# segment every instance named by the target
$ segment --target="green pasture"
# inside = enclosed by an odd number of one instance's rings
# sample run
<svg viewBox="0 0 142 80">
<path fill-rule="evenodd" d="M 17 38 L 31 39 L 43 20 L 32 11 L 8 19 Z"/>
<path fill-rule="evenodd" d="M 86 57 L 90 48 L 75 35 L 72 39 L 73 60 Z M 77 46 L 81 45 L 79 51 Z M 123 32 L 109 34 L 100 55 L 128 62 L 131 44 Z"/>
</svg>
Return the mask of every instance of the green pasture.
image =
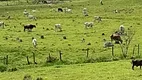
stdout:
<svg viewBox="0 0 142 80">
<path fill-rule="evenodd" d="M 141 43 L 142 45 L 141 36 L 142 35 L 141 28 L 141 22 L 142 20 L 141 15 L 142 11 L 141 7 L 142 2 L 139 0 L 103 0 L 104 5 L 100 5 L 99 0 L 72 0 L 71 2 L 67 2 L 56 4 L 49 5 L 47 4 L 35 4 L 23 2 L 19 3 L 15 1 L 8 2 L 10 5 L 6 6 L 6 2 L 0 2 L 0 21 L 5 21 L 5 29 L 0 28 L 0 57 L 9 56 L 8 60 L 8 68 L 17 67 L 18 69 L 28 67 L 33 67 L 33 65 L 27 65 L 26 56 L 29 56 L 29 60 L 33 63 L 32 53 L 34 52 L 36 56 L 36 62 L 39 63 L 35 66 L 44 66 L 60 64 L 71 64 L 90 62 L 106 62 L 111 61 L 114 59 L 118 60 L 123 59 L 121 49 L 119 44 L 115 44 L 114 49 L 114 56 L 113 58 L 111 52 L 111 48 L 103 48 L 103 39 L 110 41 L 110 35 L 118 30 L 119 26 L 123 24 L 126 28 L 126 29 L 132 26 L 132 29 L 136 31 L 136 33 L 134 36 L 130 45 L 127 58 L 130 59 L 132 56 L 137 57 L 138 55 L 137 47 L 135 50 L 135 54 L 133 56 L 133 46 L 140 44 L 140 55 L 141 53 Z M 63 71 L 62 74 L 66 75 L 65 79 L 71 78 L 68 80 L 73 80 L 80 76 L 79 80 L 94 80 L 94 78 L 99 79 L 97 75 L 102 74 L 100 77 L 105 80 L 107 79 L 118 80 L 128 80 L 132 79 L 139 80 L 142 74 L 134 74 L 138 72 L 129 71 L 129 63 L 123 61 L 117 64 L 116 62 L 109 63 L 114 66 L 108 65 L 111 69 L 110 75 L 108 71 L 106 73 L 107 67 L 102 65 L 104 64 L 107 65 L 106 63 L 88 64 L 84 66 L 80 67 L 81 69 L 77 70 L 79 65 L 71 65 L 63 67 Z M 84 28 L 84 22 L 89 22 L 94 20 L 94 16 L 101 16 L 103 21 L 99 23 L 95 21 L 93 28 L 87 29 Z M 23 32 L 23 26 L 21 26 L 25 24 L 37 24 L 37 27 L 32 30 L 32 32 Z M 31 14 L 37 17 L 37 21 L 31 20 L 25 17 L 23 13 L 24 9 L 25 9 Z M 63 8 L 67 7 L 72 9 L 72 13 L 67 13 L 55 12 L 59 6 Z M 61 24 L 63 31 L 61 32 L 54 32 L 54 24 Z M 58 60 L 54 62 L 49 64 L 46 61 L 49 54 Z M 32 44 L 32 37 L 36 38 L 38 43 L 37 48 L 34 48 Z M 59 75 L 53 75 L 53 80 L 62 80 L 63 78 L 59 72 Z M 87 8 L 89 16 L 84 16 L 82 12 L 83 8 Z M 62 57 L 63 62 L 58 61 L 59 57 L 59 50 L 63 52 Z M 59 70 L 54 67 L 45 67 L 48 73 L 51 70 Z M 19 74 L 25 74 L 19 70 L 18 72 L 10 73 L 6 73 L 7 75 L 12 74 L 12 75 Z M 52 80 L 49 76 L 45 70 L 43 74 L 44 78 L 48 75 L 47 79 Z M 89 55 L 86 59 L 86 49 L 89 48 Z M 70 76 L 66 73 L 72 71 L 77 71 L 76 73 L 72 72 Z M 115 73 L 112 71 L 116 69 L 117 73 L 111 77 L 110 76 Z M 121 74 L 123 71 L 122 66 L 127 73 Z M 19 42 L 17 39 L 18 38 L 22 39 L 23 42 Z M 119 13 L 114 13 L 114 10 L 119 10 Z M 45 38 L 43 39 L 39 38 L 43 34 Z M 31 13 L 34 8 L 36 11 L 35 13 Z M 91 72 L 91 68 L 92 70 L 95 65 L 94 72 Z M 63 35 L 67 37 L 67 39 L 63 39 Z M 85 73 L 85 72 L 89 67 L 89 72 Z M 77 76 L 75 76 L 79 71 L 81 73 Z M 103 67 L 97 69 L 98 65 Z M 80 70 L 86 67 L 88 68 L 85 70 Z M 85 40 L 85 42 L 82 42 L 83 37 Z M 32 72 L 29 70 L 29 74 L 32 74 Z M 6 76 L 1 79 L 5 80 Z M 10 19 L 6 18 L 10 15 Z M 101 33 L 105 33 L 104 37 Z M 91 43 L 91 46 L 86 44 Z M 100 69 L 105 69 L 104 72 Z M 95 73 L 96 69 L 98 73 L 100 74 Z M 39 74 L 37 72 L 34 76 Z M 108 78 L 104 78 L 103 75 L 107 77 Z M 75 70 L 71 67 L 75 67 Z M 42 71 L 45 68 L 41 68 Z M 35 71 L 32 68 L 31 71 Z M 132 77 L 133 74 L 136 77 Z M 19 76 L 18 80 L 22 76 Z M 16 80 L 15 78 L 10 80 Z M 69 68 L 67 71 L 66 67 Z M 1 75 L 4 76 L 3 72 Z M 90 74 L 96 75 L 94 76 Z M 109 74 L 108 76 L 105 74 Z M 14 77 L 10 77 L 9 79 Z M 51 73 L 50 75 L 55 72 Z M 42 76 L 42 74 L 39 75 Z"/>
<path fill-rule="evenodd" d="M 30 75 L 32 78 L 32 80 L 36 80 L 39 77 L 43 78 L 43 80 L 141 80 L 142 76 L 142 70 L 138 69 L 140 68 L 135 68 L 135 70 L 133 70 L 131 69 L 131 65 L 130 60 L 125 60 L 121 61 L 122 60 L 118 61 L 108 62 L 92 63 L 82 64 L 64 65 L 56 65 L 48 67 L 39 67 L 41 68 L 34 67 L 30 69 L 23 69 L 13 72 L 4 72 L 0 73 L 0 79 L 3 80 L 23 80 L 23 77 L 26 75 Z"/>
</svg>

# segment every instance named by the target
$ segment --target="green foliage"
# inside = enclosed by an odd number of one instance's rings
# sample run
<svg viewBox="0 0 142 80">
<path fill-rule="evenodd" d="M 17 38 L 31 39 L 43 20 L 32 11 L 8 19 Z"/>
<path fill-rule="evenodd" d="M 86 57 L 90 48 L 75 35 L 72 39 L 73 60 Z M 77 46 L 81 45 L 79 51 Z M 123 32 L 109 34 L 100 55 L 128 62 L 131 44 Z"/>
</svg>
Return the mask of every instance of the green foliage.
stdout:
<svg viewBox="0 0 142 80">
<path fill-rule="evenodd" d="M 7 66 L 3 64 L 0 64 L 0 72 L 3 72 L 7 70 Z"/>
</svg>

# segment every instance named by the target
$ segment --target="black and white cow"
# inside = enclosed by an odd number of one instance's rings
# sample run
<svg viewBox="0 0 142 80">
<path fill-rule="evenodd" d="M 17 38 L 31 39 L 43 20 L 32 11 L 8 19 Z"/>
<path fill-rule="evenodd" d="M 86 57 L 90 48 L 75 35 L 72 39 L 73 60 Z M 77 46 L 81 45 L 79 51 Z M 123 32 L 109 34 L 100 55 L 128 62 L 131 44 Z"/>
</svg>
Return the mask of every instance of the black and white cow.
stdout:
<svg viewBox="0 0 142 80">
<path fill-rule="evenodd" d="M 134 66 L 136 66 L 136 67 L 140 66 L 140 70 L 142 65 L 142 60 L 132 60 L 132 68 L 134 71 Z"/>
<path fill-rule="evenodd" d="M 55 24 L 55 29 L 56 33 L 57 31 L 61 32 L 62 31 L 61 24 Z"/>
<path fill-rule="evenodd" d="M 24 32 L 27 28 L 28 31 L 32 31 L 33 28 L 36 28 L 36 26 L 32 24 L 26 24 L 28 25 L 24 25 Z"/>
<path fill-rule="evenodd" d="M 92 28 L 94 23 L 92 22 L 85 22 L 84 24 L 85 28 Z"/>
</svg>

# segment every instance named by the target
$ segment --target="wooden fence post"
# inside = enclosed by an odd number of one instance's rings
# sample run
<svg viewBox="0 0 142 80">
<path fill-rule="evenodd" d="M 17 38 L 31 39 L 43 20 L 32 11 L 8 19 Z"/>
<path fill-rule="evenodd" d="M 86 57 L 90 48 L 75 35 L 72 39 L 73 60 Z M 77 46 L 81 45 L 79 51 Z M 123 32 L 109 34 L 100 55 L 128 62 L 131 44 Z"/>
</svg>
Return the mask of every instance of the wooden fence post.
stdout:
<svg viewBox="0 0 142 80">
<path fill-rule="evenodd" d="M 59 49 L 59 58 L 61 62 L 62 60 L 62 53 Z"/>
<path fill-rule="evenodd" d="M 3 59 L 2 59 L 4 64 L 8 65 L 8 55 L 6 55 L 6 57 L 5 55 Z"/>
<path fill-rule="evenodd" d="M 8 65 L 8 55 L 6 55 L 6 65 Z"/>
<path fill-rule="evenodd" d="M 114 58 L 114 46 L 112 46 L 112 55 Z"/>
<path fill-rule="evenodd" d="M 87 48 L 86 51 L 86 56 L 88 59 L 89 55 L 89 50 L 91 49 Z"/>
<path fill-rule="evenodd" d="M 30 64 L 28 55 L 27 58 L 26 56 L 28 65 Z"/>
<path fill-rule="evenodd" d="M 33 60 L 34 64 L 38 64 L 37 63 L 35 59 L 35 53 L 33 51 Z"/>
</svg>

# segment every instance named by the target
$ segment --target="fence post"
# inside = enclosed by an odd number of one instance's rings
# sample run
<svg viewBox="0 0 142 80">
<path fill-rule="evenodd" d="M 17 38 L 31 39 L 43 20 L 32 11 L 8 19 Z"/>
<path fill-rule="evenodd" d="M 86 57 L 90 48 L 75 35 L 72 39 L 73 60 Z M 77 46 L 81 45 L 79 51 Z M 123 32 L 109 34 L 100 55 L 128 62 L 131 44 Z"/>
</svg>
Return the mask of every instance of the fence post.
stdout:
<svg viewBox="0 0 142 80">
<path fill-rule="evenodd" d="M 112 55 L 114 58 L 114 46 L 111 47 L 112 51 L 111 49 Z"/>
<path fill-rule="evenodd" d="M 6 55 L 6 65 L 8 65 L 8 55 Z"/>
<path fill-rule="evenodd" d="M 88 59 L 89 55 L 89 50 L 91 49 L 87 48 L 86 51 L 86 56 Z"/>
<path fill-rule="evenodd" d="M 33 51 L 33 60 L 34 64 L 38 64 L 37 63 L 35 59 L 35 53 Z"/>
<path fill-rule="evenodd" d="M 59 58 L 61 62 L 62 60 L 62 53 L 59 49 Z"/>
<path fill-rule="evenodd" d="M 26 56 L 28 65 L 30 64 L 28 55 L 27 58 Z"/>
</svg>

